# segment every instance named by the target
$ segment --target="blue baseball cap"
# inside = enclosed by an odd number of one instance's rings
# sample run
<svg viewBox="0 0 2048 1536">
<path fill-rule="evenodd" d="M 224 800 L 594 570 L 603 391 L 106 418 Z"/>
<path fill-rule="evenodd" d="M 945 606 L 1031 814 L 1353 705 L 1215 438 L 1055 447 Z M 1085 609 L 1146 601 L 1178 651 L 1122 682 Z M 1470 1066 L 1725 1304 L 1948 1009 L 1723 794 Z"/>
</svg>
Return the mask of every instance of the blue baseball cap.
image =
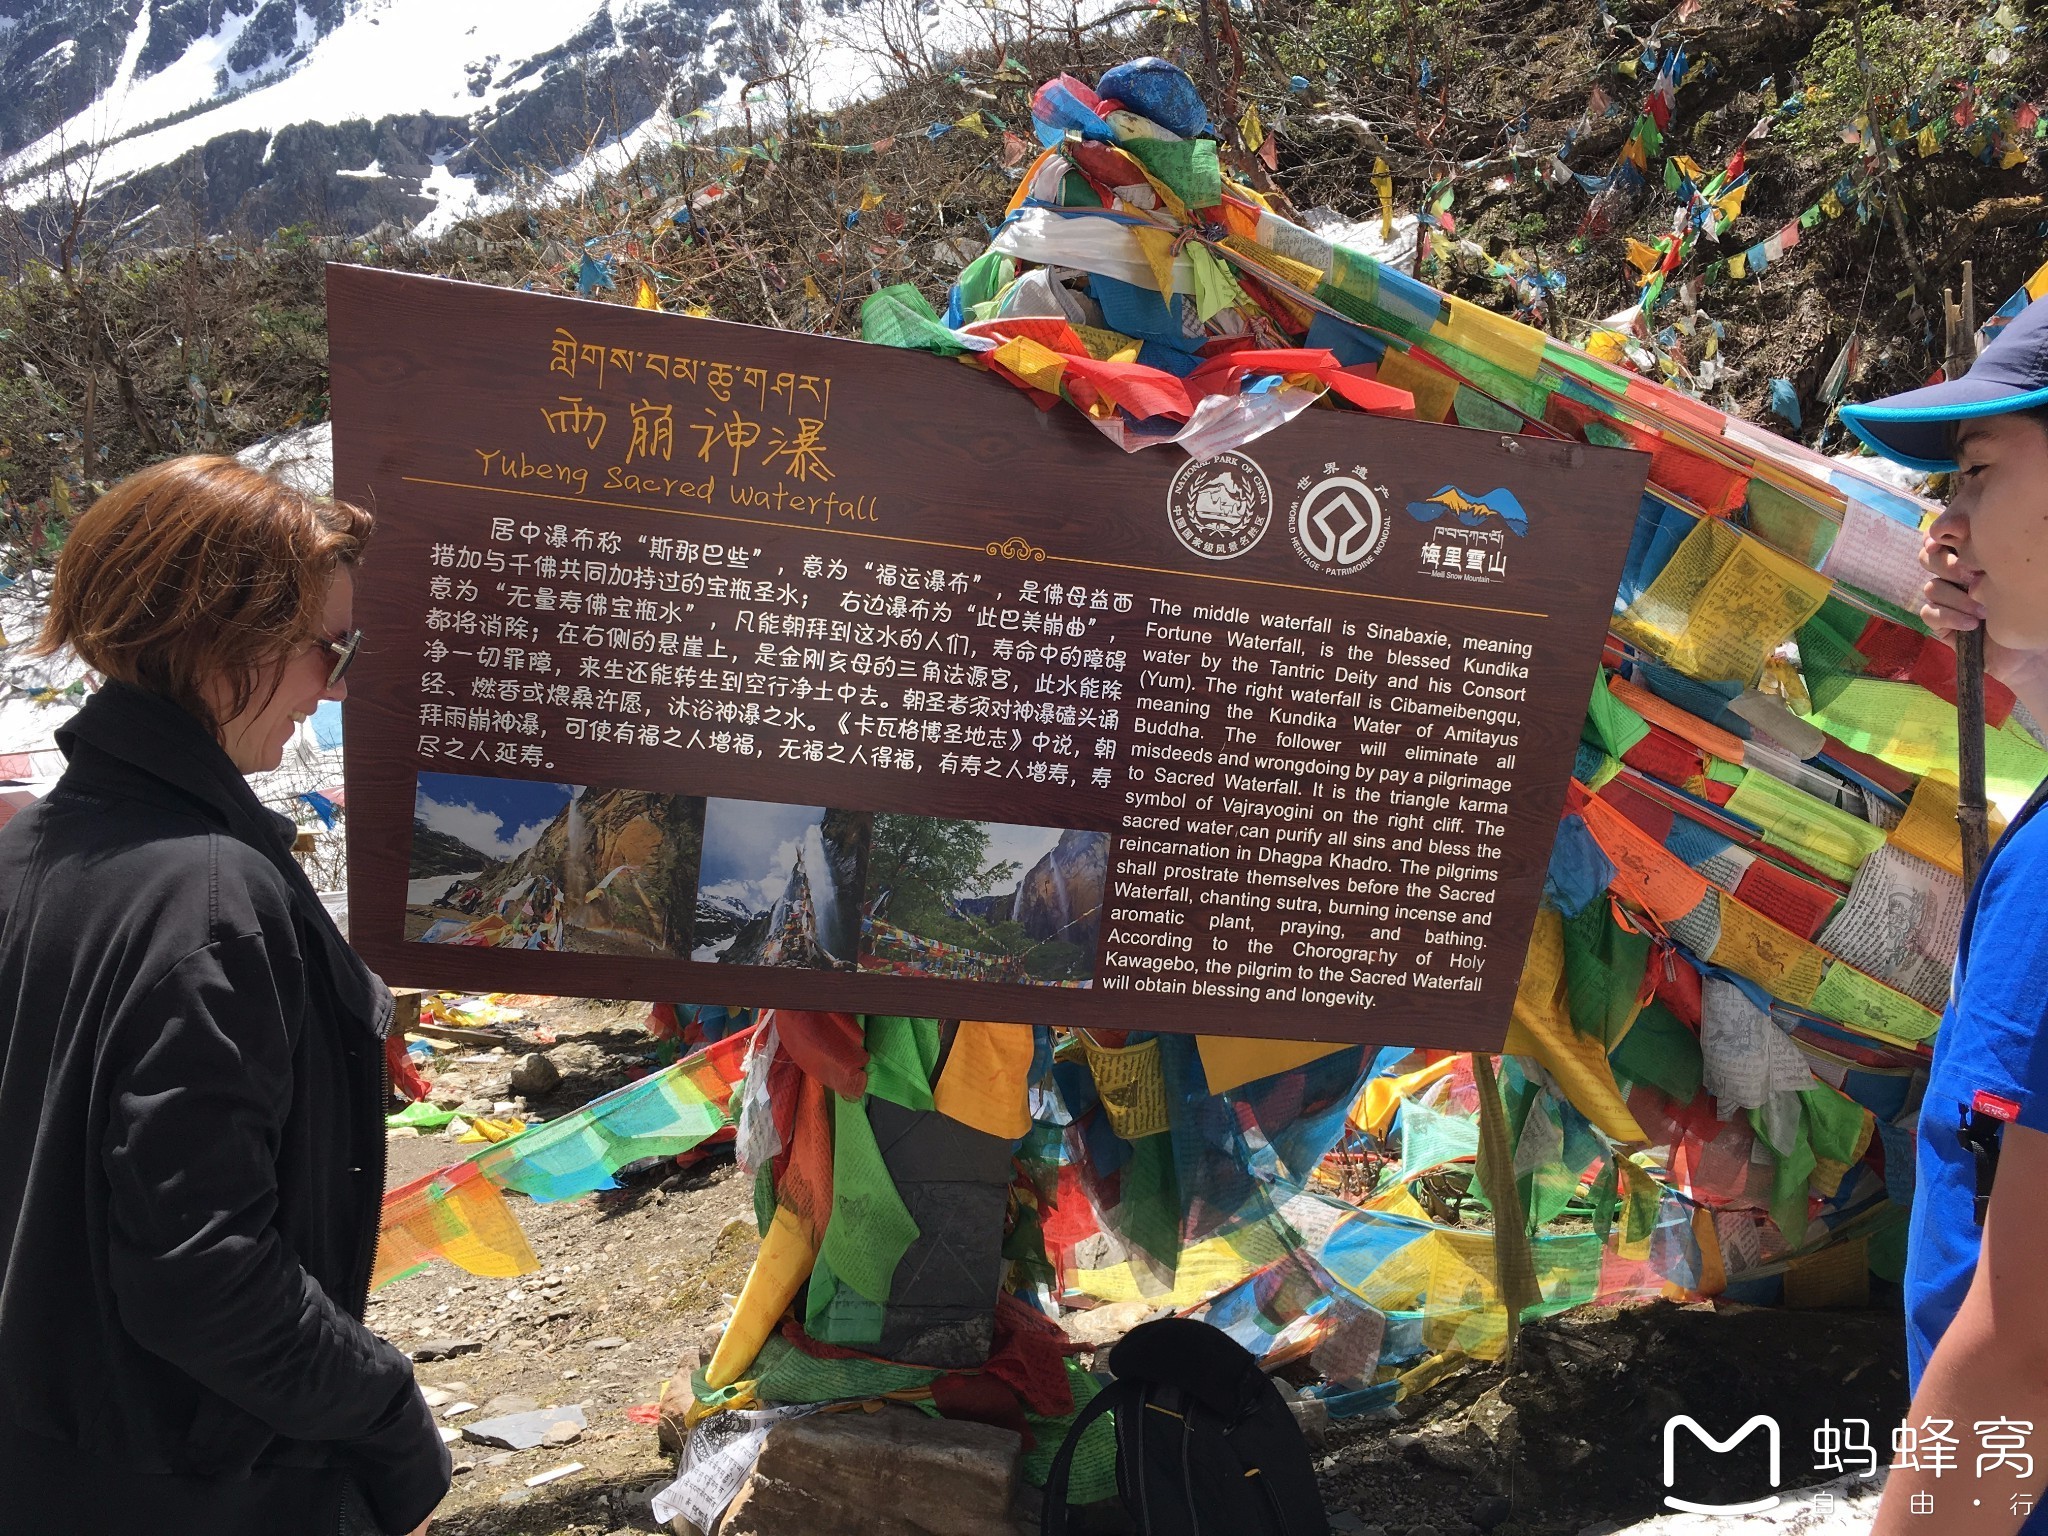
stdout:
<svg viewBox="0 0 2048 1536">
<path fill-rule="evenodd" d="M 1839 414 L 1860 440 L 1885 457 L 1926 473 L 1954 470 L 1952 431 L 1959 422 L 2048 406 L 2048 299 L 2028 304 L 2000 330 L 1964 376 L 1895 395 L 1879 401 L 1843 406 Z"/>
</svg>

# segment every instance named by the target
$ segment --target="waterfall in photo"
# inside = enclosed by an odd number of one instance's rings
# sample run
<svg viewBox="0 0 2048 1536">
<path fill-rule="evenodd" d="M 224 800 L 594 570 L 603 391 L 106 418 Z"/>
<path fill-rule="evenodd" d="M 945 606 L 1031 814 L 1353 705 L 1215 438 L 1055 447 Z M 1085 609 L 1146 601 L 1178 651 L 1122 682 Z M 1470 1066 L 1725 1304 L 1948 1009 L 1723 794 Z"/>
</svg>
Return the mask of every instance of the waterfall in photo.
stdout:
<svg viewBox="0 0 2048 1536">
<path fill-rule="evenodd" d="M 1072 920 L 1067 879 L 1060 866 L 1058 844 L 1045 855 L 1051 889 L 1050 907 L 1056 922 L 1050 938 L 1063 937 Z M 1012 919 L 1021 923 L 1024 918 L 1024 910 L 1034 868 L 1020 878 L 1013 904 Z"/>
<path fill-rule="evenodd" d="M 811 873 L 811 891 L 818 940 L 821 946 L 837 960 L 851 958 L 839 952 L 841 937 L 839 895 L 832 865 L 826 855 L 819 824 L 813 823 L 805 828 L 802 855 L 804 864 Z"/>
<path fill-rule="evenodd" d="M 581 809 L 582 792 L 578 790 L 571 798 L 567 814 L 563 860 L 563 880 L 565 888 L 564 915 L 582 918 L 586 908 L 585 898 L 591 887 L 587 848 L 588 832 Z"/>
<path fill-rule="evenodd" d="M 799 881 L 803 869 L 801 849 L 784 883 L 783 890 L 772 905 L 769 915 L 768 931 L 771 936 L 780 933 L 786 923 L 788 915 L 796 899 Z"/>
</svg>

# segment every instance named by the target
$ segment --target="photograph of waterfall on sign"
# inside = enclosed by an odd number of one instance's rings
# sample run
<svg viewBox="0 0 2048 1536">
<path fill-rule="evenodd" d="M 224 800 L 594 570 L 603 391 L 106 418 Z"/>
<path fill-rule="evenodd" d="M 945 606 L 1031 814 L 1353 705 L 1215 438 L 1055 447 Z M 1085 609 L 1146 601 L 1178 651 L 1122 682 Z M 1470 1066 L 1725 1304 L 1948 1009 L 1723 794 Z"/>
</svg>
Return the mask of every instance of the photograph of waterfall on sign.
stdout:
<svg viewBox="0 0 2048 1536">
<path fill-rule="evenodd" d="M 715 798 L 708 800 L 694 924 L 692 959 L 742 965 L 853 970 L 858 939 L 861 874 L 869 819 L 865 814 L 825 808 Z"/>
<path fill-rule="evenodd" d="M 870 839 L 860 962 L 862 971 L 1073 987 L 1093 985 L 1110 838 L 1105 833 L 878 813 Z"/>
<path fill-rule="evenodd" d="M 674 958 L 688 956 L 705 802 L 699 797 L 490 777 L 421 773 L 416 790 L 405 936 L 426 943 Z"/>
</svg>

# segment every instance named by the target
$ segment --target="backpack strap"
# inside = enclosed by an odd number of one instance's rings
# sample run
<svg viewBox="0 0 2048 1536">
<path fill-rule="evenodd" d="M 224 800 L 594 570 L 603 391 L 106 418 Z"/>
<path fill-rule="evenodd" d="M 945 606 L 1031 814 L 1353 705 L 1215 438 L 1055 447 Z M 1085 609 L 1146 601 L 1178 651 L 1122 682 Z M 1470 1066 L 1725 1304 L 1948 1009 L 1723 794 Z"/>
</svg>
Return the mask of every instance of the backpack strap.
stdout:
<svg viewBox="0 0 2048 1536">
<path fill-rule="evenodd" d="M 1067 1494 L 1072 1462 L 1083 1434 L 1101 1416 L 1128 1402 L 1137 1402 L 1142 1390 L 1134 1380 L 1117 1379 L 1102 1389 L 1077 1413 L 1050 1466 L 1043 1492 L 1040 1529 L 1041 1536 L 1065 1536 L 1069 1511 Z"/>
</svg>

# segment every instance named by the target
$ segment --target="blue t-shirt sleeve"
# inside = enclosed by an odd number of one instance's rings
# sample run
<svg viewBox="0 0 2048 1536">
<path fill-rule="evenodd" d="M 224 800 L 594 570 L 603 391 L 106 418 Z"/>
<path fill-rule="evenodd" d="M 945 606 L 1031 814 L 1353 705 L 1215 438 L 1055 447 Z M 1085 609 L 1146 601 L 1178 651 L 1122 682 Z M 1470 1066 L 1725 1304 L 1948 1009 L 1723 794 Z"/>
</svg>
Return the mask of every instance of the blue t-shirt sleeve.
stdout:
<svg viewBox="0 0 2048 1536">
<path fill-rule="evenodd" d="M 1927 1096 L 1929 1104 L 1949 1099 L 1966 1105 L 1977 1091 L 1986 1091 L 2019 1104 L 2018 1123 L 2048 1133 L 2048 819 L 2034 815 L 2012 831 L 1985 874 L 1972 917 L 1959 990 L 1942 1029 Z"/>
</svg>

